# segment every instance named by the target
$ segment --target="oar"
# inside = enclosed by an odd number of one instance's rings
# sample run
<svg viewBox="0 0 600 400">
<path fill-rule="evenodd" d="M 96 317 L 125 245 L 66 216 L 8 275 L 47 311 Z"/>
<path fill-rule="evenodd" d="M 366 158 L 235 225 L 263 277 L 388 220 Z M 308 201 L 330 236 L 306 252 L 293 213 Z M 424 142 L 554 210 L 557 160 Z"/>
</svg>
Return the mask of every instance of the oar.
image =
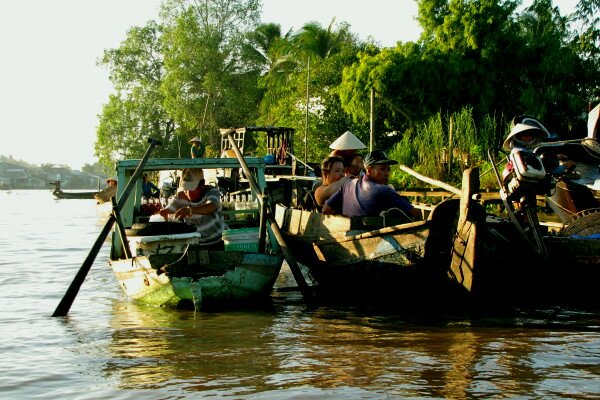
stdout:
<svg viewBox="0 0 600 400">
<path fill-rule="evenodd" d="M 313 293 L 306 281 L 294 256 L 290 251 L 278 226 L 271 211 L 267 209 L 267 218 L 274 236 L 277 241 L 288 264 L 296 282 L 305 299 L 310 299 Z M 244 172 L 252 190 L 258 196 L 256 196 L 263 210 L 264 210 L 263 203 L 266 202 L 265 197 L 259 188 L 235 140 L 231 135 L 236 129 L 222 129 L 221 134 L 229 139 L 230 144 L 236 155 Z"/>
<path fill-rule="evenodd" d="M 96 257 L 108 235 L 116 219 L 117 213 L 113 211 L 109 217 L 104 227 L 99 235 L 70 285 L 65 294 L 52 315 L 51 317 L 66 316 L 69 311 L 72 304 Z M 146 163 L 154 147 L 163 144 L 159 141 L 149 137 L 148 141 L 150 145 L 129 181 L 117 204 L 117 210 L 123 207 L 135 185 L 136 181 L 141 174 Z"/>
<path fill-rule="evenodd" d="M 456 195 L 461 196 L 462 194 L 462 190 L 454 187 L 448 184 L 423 175 L 404 165 L 399 165 L 399 168 L 405 172 L 420 180 L 430 184 L 441 188 Z"/>
</svg>

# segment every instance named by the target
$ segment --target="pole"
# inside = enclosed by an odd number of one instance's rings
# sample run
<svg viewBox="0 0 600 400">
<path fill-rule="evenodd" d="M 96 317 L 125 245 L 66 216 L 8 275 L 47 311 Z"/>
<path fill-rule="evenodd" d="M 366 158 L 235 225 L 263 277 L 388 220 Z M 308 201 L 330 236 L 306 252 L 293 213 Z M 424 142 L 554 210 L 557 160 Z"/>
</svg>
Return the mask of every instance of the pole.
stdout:
<svg viewBox="0 0 600 400">
<path fill-rule="evenodd" d="M 374 147 L 374 88 L 371 88 L 370 97 L 370 134 L 369 151 L 372 152 Z"/>
<path fill-rule="evenodd" d="M 207 98 L 205 106 L 205 108 L 203 116 L 202 123 L 199 134 L 200 135 L 200 139 L 202 139 L 202 133 L 204 126 L 207 109 L 209 101 L 210 94 L 206 94 Z"/>
<path fill-rule="evenodd" d="M 227 136 L 245 174 L 247 178 L 252 191 L 255 193 L 262 210 L 267 208 L 267 219 L 272 232 L 279 245 L 299 288 L 305 298 L 310 298 L 311 293 L 308 285 L 295 258 L 289 249 L 273 215 L 268 208 L 266 198 L 258 186 L 253 175 L 250 170 L 234 139 L 231 134 L 236 130 L 230 129 L 222 132 L 222 135 Z"/>
<path fill-rule="evenodd" d="M 66 316 L 69 311 L 72 304 L 95 259 L 110 231 L 118 216 L 118 210 L 123 207 L 135 185 L 136 181 L 143 171 L 143 168 L 155 146 L 163 143 L 150 137 L 147 142 L 151 143 L 144 156 L 138 165 L 134 173 L 127 184 L 125 189 L 121 195 L 117 204 L 116 209 L 113 206 L 113 212 L 106 223 L 87 256 L 70 285 L 59 304 L 52 315 L 52 317 L 61 316 Z"/>
<path fill-rule="evenodd" d="M 309 107 L 309 90 L 310 68 L 310 55 L 307 58 L 307 71 L 306 94 L 306 99 L 305 120 L 305 124 L 304 147 L 304 165 L 307 165 L 307 155 L 308 151 L 307 140 L 308 135 Z M 305 167 L 304 172 L 305 177 L 307 174 L 307 170 Z"/>
</svg>

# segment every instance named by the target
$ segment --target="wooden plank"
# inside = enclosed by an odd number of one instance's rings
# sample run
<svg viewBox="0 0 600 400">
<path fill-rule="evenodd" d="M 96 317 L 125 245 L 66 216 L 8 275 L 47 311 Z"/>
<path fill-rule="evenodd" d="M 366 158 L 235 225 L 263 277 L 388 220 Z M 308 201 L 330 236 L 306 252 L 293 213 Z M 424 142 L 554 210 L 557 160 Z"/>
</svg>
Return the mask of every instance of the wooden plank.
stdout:
<svg viewBox="0 0 600 400">
<path fill-rule="evenodd" d="M 452 277 L 468 291 L 473 290 L 473 279 L 475 272 L 477 260 L 477 244 L 479 233 L 479 228 L 477 222 L 473 217 L 473 213 L 471 209 L 472 196 L 479 192 L 479 182 L 478 169 L 468 169 L 463 172 L 462 194 L 459 211 L 460 211 L 457 229 L 457 235 L 453 243 L 450 270 Z"/>
</svg>

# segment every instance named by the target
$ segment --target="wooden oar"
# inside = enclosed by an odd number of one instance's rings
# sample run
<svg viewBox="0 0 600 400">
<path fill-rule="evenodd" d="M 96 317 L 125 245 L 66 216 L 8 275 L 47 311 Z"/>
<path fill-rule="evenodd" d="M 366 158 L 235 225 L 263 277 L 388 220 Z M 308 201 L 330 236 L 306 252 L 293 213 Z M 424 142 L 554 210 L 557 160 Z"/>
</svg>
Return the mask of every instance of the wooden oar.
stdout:
<svg viewBox="0 0 600 400">
<path fill-rule="evenodd" d="M 295 258 L 289 249 L 271 211 L 267 209 L 267 217 L 273 234 L 279 245 L 297 284 L 305 299 L 310 299 L 313 294 L 303 275 Z M 229 139 L 230 144 L 236 155 L 244 172 L 252 190 L 254 192 L 262 209 L 268 208 L 268 204 L 263 207 L 266 197 L 259 188 L 235 140 L 231 135 L 236 129 L 221 129 L 221 134 Z"/>
<path fill-rule="evenodd" d="M 129 181 L 117 204 L 117 212 L 113 211 L 109 217 L 104 227 L 96 240 L 87 256 L 70 285 L 65 294 L 52 315 L 51 317 L 66 316 L 69 311 L 71 306 L 97 255 L 101 248 L 118 216 L 118 209 L 122 208 L 135 186 L 136 181 L 143 171 L 143 169 L 154 147 L 163 144 L 159 141 L 149 137 L 148 141 L 150 145 Z"/>
<path fill-rule="evenodd" d="M 462 190 L 454 187 L 448 184 L 423 175 L 404 165 L 399 165 L 399 168 L 405 172 L 406 172 L 418 179 L 430 184 L 444 189 L 459 196 L 463 195 L 462 194 Z"/>
</svg>

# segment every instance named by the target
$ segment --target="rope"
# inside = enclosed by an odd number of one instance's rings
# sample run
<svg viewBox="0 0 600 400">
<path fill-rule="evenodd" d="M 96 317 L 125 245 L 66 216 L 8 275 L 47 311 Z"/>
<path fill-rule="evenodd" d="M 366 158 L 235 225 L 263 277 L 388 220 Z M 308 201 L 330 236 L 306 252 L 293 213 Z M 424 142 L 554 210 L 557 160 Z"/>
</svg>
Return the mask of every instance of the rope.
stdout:
<svg viewBox="0 0 600 400">
<path fill-rule="evenodd" d="M 600 233 L 600 208 L 593 208 L 581 211 L 573 216 L 569 221 L 565 223 L 563 228 L 559 231 L 557 235 L 562 237 L 566 237 L 574 235 L 581 235 L 583 236 L 598 233 Z"/>
</svg>

